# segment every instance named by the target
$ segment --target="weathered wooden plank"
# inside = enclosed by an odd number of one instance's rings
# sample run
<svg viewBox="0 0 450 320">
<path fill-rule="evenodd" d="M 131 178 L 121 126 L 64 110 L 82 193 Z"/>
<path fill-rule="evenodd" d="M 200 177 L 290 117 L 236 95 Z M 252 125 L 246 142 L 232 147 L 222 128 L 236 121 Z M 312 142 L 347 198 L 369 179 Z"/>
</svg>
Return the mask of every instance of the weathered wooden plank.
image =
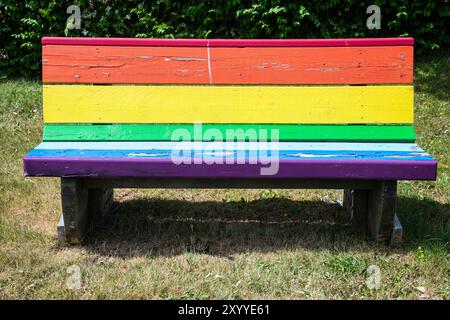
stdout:
<svg viewBox="0 0 450 320">
<path fill-rule="evenodd" d="M 280 189 L 296 189 L 300 188 L 319 189 L 336 189 L 351 188 L 355 189 L 366 190 L 374 188 L 377 182 L 370 180 L 359 180 L 341 179 L 337 180 L 323 179 L 273 179 L 269 178 L 263 179 L 209 179 L 187 178 L 172 178 L 168 177 L 162 178 L 95 178 L 89 177 L 83 179 L 83 183 L 90 188 L 168 188 L 172 189 L 177 188 L 200 188 L 205 189 L 209 188 L 220 189 Z"/>
<path fill-rule="evenodd" d="M 413 46 L 353 47 L 298 47 L 294 48 L 272 47 L 209 48 L 187 47 L 86 46 L 66 45 L 47 45 L 43 47 L 43 83 L 92 83 L 157 84 L 383 84 L 390 83 L 406 84 L 413 82 Z"/>
<path fill-rule="evenodd" d="M 65 177 L 69 176 L 86 177 L 151 177 L 206 178 L 210 179 L 223 178 L 235 178 L 239 179 L 256 178 L 262 179 L 267 178 L 330 179 L 363 179 L 386 180 L 436 180 L 436 161 L 374 160 L 311 160 L 303 159 L 297 160 L 289 159 L 281 160 L 274 158 L 268 163 L 263 163 L 259 161 L 255 164 L 248 163 L 242 164 L 236 162 L 228 164 L 208 163 L 204 161 L 200 164 L 178 164 L 169 159 L 118 159 L 104 158 L 42 157 L 24 157 L 24 176 L 50 176 Z M 267 168 L 271 168 L 268 174 Z"/>
<path fill-rule="evenodd" d="M 402 47 L 342 47 L 308 48 L 216 48 L 210 49 L 212 59 L 211 64 L 212 68 L 211 82 L 222 84 L 246 83 L 269 84 L 363 84 L 412 83 L 413 77 L 413 47 L 400 46 Z"/>
<path fill-rule="evenodd" d="M 71 244 L 77 244 L 81 243 L 85 236 L 88 224 L 88 189 L 83 184 L 81 180 L 74 178 L 61 178 L 61 196 L 64 227 L 64 234 L 66 241 Z"/>
<path fill-rule="evenodd" d="M 275 146 L 270 143 L 277 143 L 276 149 L 280 150 L 293 151 L 293 153 L 305 151 L 315 151 L 322 150 L 327 152 L 338 151 L 369 151 L 392 152 L 409 152 L 424 156 L 428 154 L 416 144 L 412 143 L 376 143 L 360 142 L 356 143 L 348 142 L 268 142 L 264 144 L 257 142 L 233 142 L 226 144 L 219 141 L 215 142 L 199 142 L 193 143 L 189 142 L 167 141 L 150 141 L 146 142 L 118 141 L 95 142 L 75 141 L 60 141 L 56 142 L 41 142 L 34 150 L 47 149 L 47 150 L 54 149 L 107 150 L 149 150 L 150 152 L 154 149 L 161 150 L 170 150 L 174 148 L 191 148 L 199 151 L 204 150 L 210 147 L 215 150 L 223 149 L 228 151 L 239 150 L 274 150 Z"/>
<path fill-rule="evenodd" d="M 380 181 L 374 189 L 369 191 L 368 202 L 368 229 L 370 237 L 376 240 L 390 241 L 392 234 L 397 201 L 397 181 Z"/>
<path fill-rule="evenodd" d="M 58 85 L 43 85 L 44 123 L 192 123 L 196 122 L 209 123 L 271 123 L 334 124 L 413 123 L 413 86 L 312 86 L 308 87 L 298 86 L 116 86 Z"/>
<path fill-rule="evenodd" d="M 182 153 L 183 157 L 187 157 L 203 159 L 221 159 L 226 160 L 241 159 L 276 158 L 282 160 L 300 160 L 304 159 L 329 160 L 381 160 L 398 161 L 402 160 L 415 161 L 435 161 L 432 157 L 415 144 L 399 143 L 360 143 L 300 142 L 233 142 L 229 143 L 217 142 L 178 142 L 174 141 L 152 142 L 126 142 L 43 142 L 27 154 L 27 157 L 61 157 L 94 158 L 151 159 L 171 159 Z"/>
<path fill-rule="evenodd" d="M 208 60 L 206 48 L 188 47 L 117 47 L 105 46 L 101 47 L 95 46 L 50 46 L 43 46 L 42 56 L 43 74 L 43 82 L 72 83 L 184 83 L 209 83 Z"/>
<path fill-rule="evenodd" d="M 167 39 L 153 38 L 149 39 L 135 38 L 106 38 L 84 37 L 44 37 L 41 41 L 43 45 L 102 45 L 125 46 L 166 46 L 221 47 L 304 47 L 349 46 L 383 46 L 414 45 L 414 39 L 410 37 L 396 38 L 364 38 L 342 39 Z"/>
<path fill-rule="evenodd" d="M 103 149 L 99 150 L 93 149 L 45 149 L 37 148 L 31 151 L 27 156 L 30 157 L 53 157 L 98 158 L 121 159 L 172 159 L 175 161 L 177 155 L 194 159 L 207 160 L 215 161 L 220 159 L 226 161 L 235 159 L 245 161 L 259 158 L 264 159 L 275 157 L 280 160 L 307 160 L 311 159 L 322 160 L 376 160 L 399 161 L 403 160 L 414 161 L 432 161 L 435 159 L 426 153 L 397 151 L 359 151 L 341 150 L 337 151 L 331 150 L 280 150 L 261 147 L 261 150 L 239 150 L 227 149 L 223 147 L 217 149 L 209 148 L 207 143 L 204 143 L 205 148 L 202 150 L 196 150 L 192 148 L 158 149 L 138 149 L 130 150 L 126 149 L 118 150 L 114 149 L 108 150 Z M 275 148 L 276 144 L 270 144 Z"/>
<path fill-rule="evenodd" d="M 244 130 L 245 134 L 241 137 L 237 136 L 235 140 L 239 141 L 248 140 L 246 141 L 258 140 L 260 130 L 264 130 L 267 134 L 267 139 L 272 140 L 272 130 L 278 130 L 279 141 L 362 141 L 411 142 L 415 141 L 414 129 L 413 125 L 305 125 L 271 124 L 264 125 L 258 124 L 202 124 L 202 131 L 213 129 L 218 130 L 225 138 L 227 130 Z M 43 141 L 169 141 L 176 130 L 182 129 L 188 132 L 192 140 L 197 138 L 200 142 L 204 136 L 196 137 L 193 124 L 111 124 L 107 125 L 85 124 L 45 124 L 43 132 Z"/>
</svg>

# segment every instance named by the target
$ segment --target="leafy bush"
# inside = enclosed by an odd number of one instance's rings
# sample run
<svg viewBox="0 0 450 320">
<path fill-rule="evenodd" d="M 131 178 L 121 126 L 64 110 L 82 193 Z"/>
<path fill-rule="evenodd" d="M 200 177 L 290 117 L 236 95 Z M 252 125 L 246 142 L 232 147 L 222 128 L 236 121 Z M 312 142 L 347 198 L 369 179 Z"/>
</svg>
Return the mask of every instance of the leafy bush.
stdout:
<svg viewBox="0 0 450 320">
<path fill-rule="evenodd" d="M 424 52 L 448 45 L 450 41 L 448 34 L 450 13 L 448 0 L 374 0 L 365 2 L 354 0 L 300 1 L 278 0 L 223 0 L 189 1 L 165 0 L 149 1 L 93 0 L 52 1 L 30 0 L 23 2 L 15 0 L 0 0 L 0 78 L 15 77 L 38 77 L 40 73 L 40 39 L 44 36 L 152 37 L 169 38 L 187 37 L 210 38 L 331 38 L 356 37 L 413 36 L 416 40 L 416 50 Z M 382 10 L 381 30 L 368 30 L 366 26 L 367 15 L 366 10 L 370 4 L 377 4 Z M 77 4 L 82 10 L 81 30 L 66 28 L 68 15 L 65 11 L 70 4 Z"/>
</svg>

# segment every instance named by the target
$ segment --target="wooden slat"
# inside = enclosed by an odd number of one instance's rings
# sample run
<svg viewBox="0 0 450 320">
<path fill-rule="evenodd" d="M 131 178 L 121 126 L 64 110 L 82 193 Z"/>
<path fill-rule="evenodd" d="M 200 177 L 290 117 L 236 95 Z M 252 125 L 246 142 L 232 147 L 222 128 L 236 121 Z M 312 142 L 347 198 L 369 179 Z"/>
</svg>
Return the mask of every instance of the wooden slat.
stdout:
<svg viewBox="0 0 450 320">
<path fill-rule="evenodd" d="M 357 188 L 366 191 L 375 187 L 378 182 L 374 180 L 328 179 L 287 179 L 278 178 L 272 179 L 267 177 L 264 179 L 207 179 L 185 178 L 155 178 L 151 179 L 129 178 L 97 178 L 89 177 L 82 180 L 88 188 L 100 188 L 104 187 L 113 188 L 164 188 L 175 189 L 180 188 L 184 189 L 188 188 L 207 189 L 284 189 L 334 189 Z"/>
<path fill-rule="evenodd" d="M 118 178 L 172 178 L 221 179 L 261 179 L 268 178 L 281 179 L 285 178 L 296 179 L 318 179 L 393 180 L 436 180 L 436 160 L 425 161 L 391 160 L 327 160 L 305 159 L 294 161 L 288 159 L 279 161 L 279 170 L 273 175 L 261 175 L 262 170 L 268 166 L 262 163 L 254 164 L 209 164 L 204 162 L 200 164 L 174 164 L 171 159 L 118 159 L 102 158 L 46 157 L 24 157 L 24 175 L 29 176 L 86 177 L 93 178 L 97 177 Z"/>
<path fill-rule="evenodd" d="M 271 47 L 257 48 L 253 47 L 239 48 L 161 47 L 62 45 L 44 45 L 43 50 L 43 81 L 47 83 L 82 83 L 191 84 L 368 84 L 396 83 L 401 84 L 413 83 L 413 46 L 349 47 Z"/>
<path fill-rule="evenodd" d="M 193 143 L 186 141 L 181 145 L 179 141 L 141 142 L 126 141 L 122 142 L 88 142 L 84 141 L 72 142 L 43 142 L 36 147 L 35 150 L 65 149 L 96 150 L 142 150 L 149 149 L 170 150 L 177 147 L 190 148 L 197 150 L 201 150 L 212 147 L 215 149 L 225 148 L 228 150 L 265 150 L 274 149 L 269 142 L 266 144 L 261 144 L 257 142 L 233 142 L 224 146 L 222 142 L 207 142 Z M 426 152 L 415 144 L 409 143 L 377 143 L 323 142 L 278 142 L 277 145 L 279 150 L 293 151 L 294 153 L 299 150 L 306 151 L 322 150 L 331 151 L 348 151 L 397 152 L 404 152 L 415 153 L 419 156 Z"/>
<path fill-rule="evenodd" d="M 86 158 L 138 159 L 171 159 L 174 150 L 184 150 L 183 155 L 200 159 L 232 159 L 237 158 L 241 159 L 257 158 L 259 154 L 264 153 L 266 158 L 269 157 L 265 154 L 270 154 L 275 158 L 275 153 L 268 149 L 261 148 L 260 150 L 239 150 L 219 148 L 212 151 L 206 143 L 203 150 L 195 150 L 186 145 L 186 148 L 181 149 L 176 146 L 171 149 L 99 149 L 92 148 L 70 149 L 65 149 L 63 144 L 60 149 L 47 149 L 37 148 L 31 151 L 27 156 L 34 157 L 63 157 Z M 276 156 L 281 160 L 307 160 L 311 159 L 324 160 L 386 160 L 399 161 L 403 160 L 418 161 L 429 161 L 434 160 L 430 155 L 425 152 L 411 151 L 387 151 L 383 150 L 379 151 L 355 150 L 328 150 L 324 149 L 314 150 L 281 150 L 276 151 Z"/>
<path fill-rule="evenodd" d="M 312 87 L 282 86 L 123 86 L 43 85 L 44 123 L 193 123 L 197 122 L 208 123 L 275 123 L 330 124 L 413 123 L 413 86 L 321 86 Z"/>
<path fill-rule="evenodd" d="M 262 178 L 261 170 L 268 167 L 269 162 L 277 168 L 270 177 L 274 178 L 361 179 L 436 179 L 436 160 L 414 144 L 400 143 L 289 143 L 283 142 L 262 144 L 255 142 L 238 142 L 227 144 L 206 142 L 202 143 L 152 142 L 43 142 L 24 157 L 24 173 L 29 176 L 75 176 L 98 177 L 137 177 L 220 178 Z M 178 156 L 194 161 L 182 164 L 176 161 Z"/>
<path fill-rule="evenodd" d="M 128 46 L 170 46 L 231 47 L 272 47 L 276 46 L 283 47 L 292 47 L 343 46 L 379 46 L 414 45 L 414 39 L 409 37 L 401 38 L 368 38 L 346 39 L 166 39 L 154 38 L 150 39 L 134 38 L 101 38 L 79 37 L 46 37 L 42 38 L 42 45 L 56 44 L 54 45 L 105 45 Z"/>
<path fill-rule="evenodd" d="M 76 83 L 187 83 L 209 83 L 207 52 L 205 48 L 175 47 L 171 48 L 163 47 L 153 47 L 83 46 L 60 46 L 48 45 L 43 47 L 43 82 Z"/>
<path fill-rule="evenodd" d="M 279 141 L 396 141 L 411 142 L 415 139 L 413 126 L 408 125 L 291 125 L 271 124 L 267 125 L 253 124 L 202 124 L 202 134 L 211 129 L 219 130 L 222 136 L 226 137 L 226 130 L 242 130 L 246 133 L 241 139 L 251 140 L 253 132 L 258 139 L 260 130 L 267 132 L 267 138 L 272 139 L 271 130 L 278 130 Z M 43 141 L 169 141 L 176 130 L 182 129 L 187 131 L 192 139 L 199 140 L 203 139 L 203 135 L 196 137 L 193 124 L 114 124 L 106 125 L 84 124 L 45 124 L 43 132 Z"/>
<path fill-rule="evenodd" d="M 225 84 L 242 83 L 281 84 L 360 84 L 413 83 L 413 47 L 402 46 L 384 47 L 337 47 L 315 48 L 211 48 L 212 64 L 212 82 Z"/>
</svg>

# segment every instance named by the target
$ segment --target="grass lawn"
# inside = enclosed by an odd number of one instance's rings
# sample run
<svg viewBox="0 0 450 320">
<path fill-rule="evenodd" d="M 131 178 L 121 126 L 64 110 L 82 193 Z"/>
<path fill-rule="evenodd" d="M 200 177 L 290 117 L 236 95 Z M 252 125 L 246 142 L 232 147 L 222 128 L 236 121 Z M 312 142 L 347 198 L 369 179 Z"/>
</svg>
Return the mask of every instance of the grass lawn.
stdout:
<svg viewBox="0 0 450 320">
<path fill-rule="evenodd" d="M 61 212 L 59 178 L 23 178 L 21 157 L 41 141 L 42 130 L 41 83 L 30 81 L 7 81 L 0 84 L 0 299 L 80 298 L 84 299 L 139 298 L 311 299 L 446 299 L 450 298 L 450 257 L 449 250 L 450 190 L 449 186 L 450 142 L 450 50 L 442 50 L 433 56 L 419 58 L 415 70 L 415 118 L 418 144 L 439 160 L 438 182 L 400 182 L 398 213 L 404 228 L 404 245 L 400 248 L 390 248 L 384 245 L 372 243 L 354 235 L 341 207 L 342 191 L 328 190 L 158 190 L 116 189 L 113 212 L 94 226 L 88 245 L 81 247 L 67 247 L 57 243 L 55 227 Z M 377 265 L 381 271 L 381 289 L 371 290 L 366 287 L 366 270 L 369 265 Z M 76 264 L 81 270 L 81 288 L 76 290 L 67 288 L 68 268 Z"/>
</svg>

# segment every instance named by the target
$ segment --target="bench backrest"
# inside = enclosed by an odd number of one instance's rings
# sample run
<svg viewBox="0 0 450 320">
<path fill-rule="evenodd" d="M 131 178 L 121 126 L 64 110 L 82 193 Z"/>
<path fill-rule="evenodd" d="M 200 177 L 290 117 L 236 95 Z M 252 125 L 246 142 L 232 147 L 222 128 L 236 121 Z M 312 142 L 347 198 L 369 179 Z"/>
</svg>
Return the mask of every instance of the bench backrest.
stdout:
<svg viewBox="0 0 450 320">
<path fill-rule="evenodd" d="M 43 67 L 44 141 L 145 141 L 170 140 L 174 130 L 183 128 L 192 133 L 192 139 L 206 139 L 195 134 L 194 123 L 201 123 L 204 129 L 214 128 L 225 135 L 226 129 L 278 129 L 280 141 L 385 141 L 414 142 L 413 117 L 413 38 L 300 40 L 128 39 L 97 38 L 43 38 Z"/>
</svg>

